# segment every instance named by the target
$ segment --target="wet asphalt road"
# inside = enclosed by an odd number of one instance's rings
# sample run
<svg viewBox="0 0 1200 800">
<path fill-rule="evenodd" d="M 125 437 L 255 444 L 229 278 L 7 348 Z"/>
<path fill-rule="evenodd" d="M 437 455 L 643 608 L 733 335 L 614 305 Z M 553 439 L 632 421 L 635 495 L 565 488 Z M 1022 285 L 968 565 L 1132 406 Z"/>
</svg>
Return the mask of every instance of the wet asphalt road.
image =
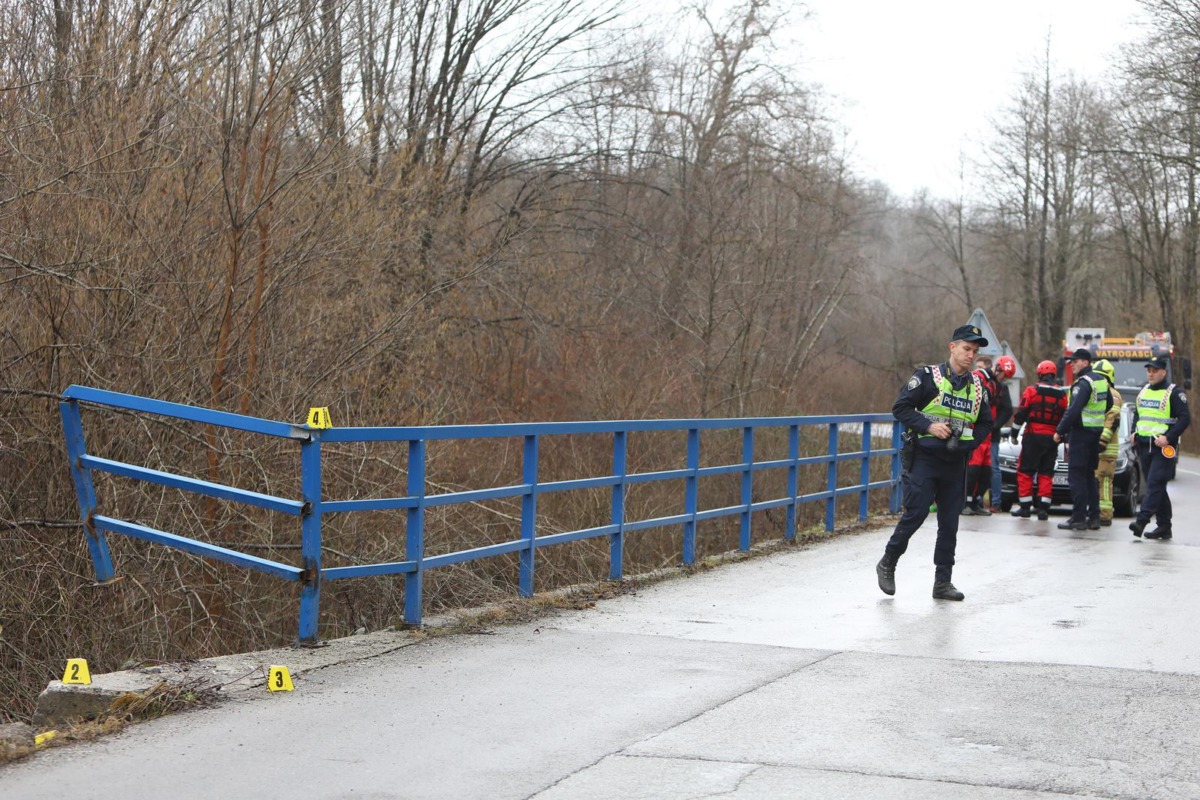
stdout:
<svg viewBox="0 0 1200 800">
<path fill-rule="evenodd" d="M 1165 542 L 1134 539 L 1124 519 L 1100 531 L 1066 532 L 1049 523 L 1001 516 L 963 519 L 954 580 L 968 597 L 963 604 L 932 600 L 932 520 L 915 537 L 897 572 L 898 594 L 887 598 L 876 587 L 873 568 L 890 530 L 877 529 L 655 585 L 587 609 L 475 636 L 438 637 L 367 661 L 336 666 L 300 677 L 294 694 L 261 695 L 141 725 L 97 743 L 44 752 L 28 762 L 0 768 L 0 796 L 16 798 L 168 797 L 453 798 L 922 798 L 1200 798 L 1200 591 L 1200 461 L 1186 457 L 1170 490 L 1176 509 L 1175 539 Z"/>
</svg>

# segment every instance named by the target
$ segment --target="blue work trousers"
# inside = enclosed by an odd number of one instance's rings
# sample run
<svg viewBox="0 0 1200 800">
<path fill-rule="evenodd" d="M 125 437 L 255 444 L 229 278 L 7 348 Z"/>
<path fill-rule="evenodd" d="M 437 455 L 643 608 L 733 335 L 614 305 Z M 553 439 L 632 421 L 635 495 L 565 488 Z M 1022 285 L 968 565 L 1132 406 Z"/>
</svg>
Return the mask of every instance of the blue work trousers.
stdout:
<svg viewBox="0 0 1200 800">
<path fill-rule="evenodd" d="M 1068 482 L 1073 506 L 1070 520 L 1074 522 L 1084 522 L 1090 519 L 1100 519 L 1100 507 L 1099 482 L 1095 474 L 1099 461 L 1100 447 L 1099 443 L 1101 428 L 1077 428 L 1070 431 L 1068 443 Z"/>
<path fill-rule="evenodd" d="M 1153 446 L 1151 442 L 1139 437 L 1136 444 L 1140 466 L 1146 481 L 1147 489 L 1137 514 L 1137 519 L 1148 523 L 1152 516 L 1159 527 L 1170 527 L 1172 520 L 1172 507 L 1166 484 L 1174 474 L 1175 460 L 1164 457 L 1160 448 Z"/>
<path fill-rule="evenodd" d="M 955 562 L 956 541 L 960 515 L 964 505 L 966 453 L 948 460 L 917 448 L 913 466 L 902 478 L 904 502 L 903 513 L 886 546 L 887 551 L 898 556 L 906 552 L 910 538 L 922 525 L 930 513 L 930 505 L 936 502 L 938 528 L 934 552 L 935 580 L 950 580 L 952 568 Z"/>
</svg>

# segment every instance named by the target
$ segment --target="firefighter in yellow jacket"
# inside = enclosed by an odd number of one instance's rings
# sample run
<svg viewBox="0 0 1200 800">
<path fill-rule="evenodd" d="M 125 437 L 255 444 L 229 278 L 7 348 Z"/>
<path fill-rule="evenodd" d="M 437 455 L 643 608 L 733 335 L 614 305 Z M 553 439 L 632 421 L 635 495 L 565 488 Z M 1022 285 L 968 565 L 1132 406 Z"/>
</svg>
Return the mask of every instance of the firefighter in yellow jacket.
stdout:
<svg viewBox="0 0 1200 800">
<path fill-rule="evenodd" d="M 1103 375 L 1108 381 L 1112 398 L 1112 406 L 1106 412 L 1104 424 L 1100 438 L 1101 449 L 1096 474 L 1099 484 L 1100 501 L 1099 506 L 1100 513 L 1099 524 L 1103 527 L 1111 526 L 1114 513 L 1113 498 L 1113 485 L 1115 474 L 1115 466 L 1120 444 L 1119 438 L 1120 412 L 1123 400 L 1115 388 L 1115 369 L 1107 359 L 1102 359 L 1094 365 L 1093 370 Z"/>
</svg>

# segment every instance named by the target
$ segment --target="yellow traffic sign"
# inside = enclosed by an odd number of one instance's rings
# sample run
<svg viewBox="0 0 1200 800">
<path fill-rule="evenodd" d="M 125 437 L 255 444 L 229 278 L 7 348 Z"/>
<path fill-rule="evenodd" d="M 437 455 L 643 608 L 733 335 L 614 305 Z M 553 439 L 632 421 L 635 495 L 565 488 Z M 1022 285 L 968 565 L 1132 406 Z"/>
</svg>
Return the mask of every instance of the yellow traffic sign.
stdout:
<svg viewBox="0 0 1200 800">
<path fill-rule="evenodd" d="M 315 407 L 310 408 L 307 420 L 307 426 L 316 429 L 326 429 L 332 427 L 329 411 L 327 407 Z"/>
<path fill-rule="evenodd" d="M 91 684 L 91 680 L 88 665 L 85 659 L 77 658 L 72 658 L 67 661 L 62 680 L 63 684 L 80 684 L 87 685 Z"/>
<path fill-rule="evenodd" d="M 267 684 L 269 691 L 273 692 L 282 691 L 293 691 L 294 689 L 288 666 L 271 666 L 268 670 L 268 680 Z"/>
</svg>

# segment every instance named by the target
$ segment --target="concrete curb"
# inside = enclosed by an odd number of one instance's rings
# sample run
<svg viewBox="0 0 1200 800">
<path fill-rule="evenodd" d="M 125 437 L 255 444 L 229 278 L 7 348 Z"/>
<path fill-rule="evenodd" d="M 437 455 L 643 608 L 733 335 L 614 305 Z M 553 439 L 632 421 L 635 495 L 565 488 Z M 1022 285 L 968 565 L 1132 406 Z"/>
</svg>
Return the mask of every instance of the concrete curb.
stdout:
<svg viewBox="0 0 1200 800">
<path fill-rule="evenodd" d="M 129 693 L 143 693 L 164 681 L 171 683 L 196 682 L 200 688 L 216 688 L 226 697 L 263 688 L 270 666 L 286 666 L 293 677 L 334 665 L 375 657 L 419 642 L 427 636 L 419 631 L 384 630 L 330 641 L 315 647 L 288 647 L 185 662 L 175 662 L 150 665 L 115 672 L 92 675 L 90 685 L 67 684 L 53 680 L 39 696 L 32 724 L 39 730 L 67 725 L 77 721 L 94 719 L 106 711 L 117 698 Z"/>
<path fill-rule="evenodd" d="M 175 684 L 194 682 L 197 689 L 216 688 L 225 698 L 263 689 L 271 666 L 286 666 L 292 678 L 327 667 L 376 657 L 422 641 L 433 631 L 477 628 L 481 625 L 502 624 L 554 611 L 564 600 L 577 599 L 585 600 L 613 596 L 604 587 L 613 585 L 603 582 L 571 586 L 538 594 L 532 599 L 515 598 L 488 606 L 457 610 L 429 617 L 420 629 L 406 630 L 389 629 L 322 642 L 316 647 L 294 646 L 190 661 L 159 663 L 126 670 L 92 675 L 88 686 L 51 681 L 39 696 L 32 722 L 36 730 L 46 730 L 97 718 L 110 708 L 115 700 L 129 693 L 145 693 L 163 681 Z M 673 566 L 626 578 L 622 583 L 625 591 L 752 558 L 767 556 L 787 548 L 808 545 L 877 527 L 885 517 L 862 523 L 853 523 L 833 532 L 805 532 L 792 543 L 777 538 L 756 544 L 747 552 L 731 551 L 711 556 L 694 566 Z"/>
</svg>

